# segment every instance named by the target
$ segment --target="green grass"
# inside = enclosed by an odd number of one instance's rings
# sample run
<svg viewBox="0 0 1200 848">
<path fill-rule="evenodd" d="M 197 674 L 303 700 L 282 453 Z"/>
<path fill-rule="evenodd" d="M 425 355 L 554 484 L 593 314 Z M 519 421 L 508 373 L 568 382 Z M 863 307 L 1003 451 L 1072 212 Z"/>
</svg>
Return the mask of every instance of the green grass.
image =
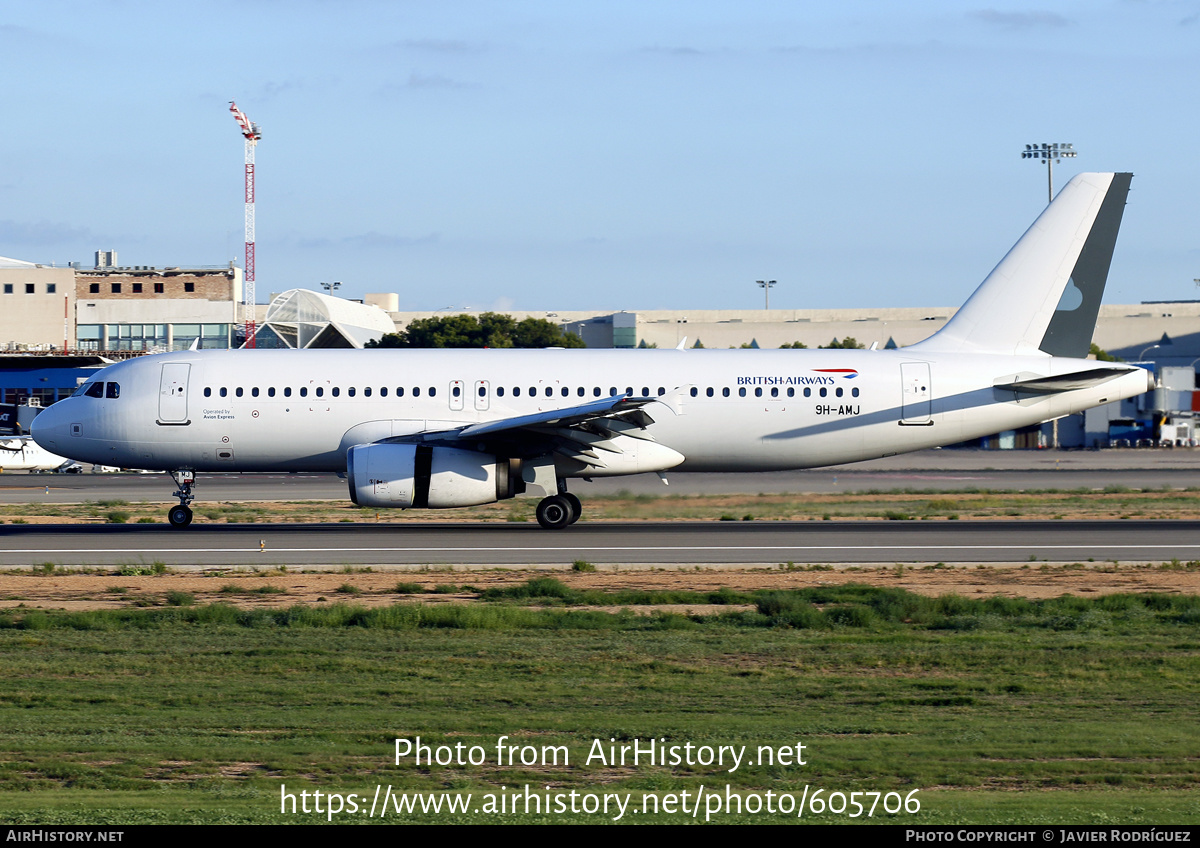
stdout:
<svg viewBox="0 0 1200 848">
<path fill-rule="evenodd" d="M 1005 598 L 921 597 L 900 590 L 847 586 L 750 593 L 597 593 L 608 606 L 681 601 L 743 605 L 715 615 L 639 615 L 572 608 L 598 599 L 545 577 L 469 603 L 363 608 L 347 604 L 254 611 L 223 604 L 80 612 L 5 610 L 0 614 L 0 753 L 0 801 L 8 823 L 268 822 L 306 820 L 278 816 L 280 788 L 371 793 L 377 783 L 402 791 L 495 792 L 502 786 L 587 791 L 737 791 L 921 791 L 920 823 L 1154 824 L 1200 822 L 1200 727 L 1194 719 L 1200 680 L 1200 597 L 1142 594 L 1035 601 Z M 585 762 L 595 739 L 604 746 L 654 738 L 671 744 L 805 746 L 807 766 L 746 766 L 733 773 L 699 766 L 612 766 Z M 394 763 L 394 739 L 419 736 L 430 745 L 481 745 L 489 756 L 481 767 Z M 500 735 L 515 743 L 568 747 L 570 767 L 499 766 L 493 752 Z M 466 821 L 527 820 L 468 814 Z M 552 820 L 604 820 L 583 815 Z"/>
</svg>

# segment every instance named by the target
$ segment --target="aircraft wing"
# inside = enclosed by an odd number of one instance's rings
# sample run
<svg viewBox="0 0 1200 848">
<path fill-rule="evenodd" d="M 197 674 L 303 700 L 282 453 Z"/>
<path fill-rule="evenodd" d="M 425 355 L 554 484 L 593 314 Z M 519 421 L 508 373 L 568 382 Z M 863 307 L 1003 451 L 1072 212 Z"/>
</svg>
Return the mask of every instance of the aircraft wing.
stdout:
<svg viewBox="0 0 1200 848">
<path fill-rule="evenodd" d="M 1032 394 L 1053 394 L 1095 386 L 1128 373 L 1130 367 L 1103 367 L 1059 375 L 1016 380 L 994 385 L 996 389 Z"/>
<path fill-rule="evenodd" d="M 574 406 L 458 427 L 386 439 L 385 442 L 415 442 L 460 446 L 464 441 L 491 451 L 501 450 L 512 455 L 534 456 L 555 453 L 598 469 L 618 465 L 634 444 L 655 442 L 646 429 L 655 422 L 644 408 L 659 398 L 638 398 L 622 395 L 592 401 Z M 676 457 L 671 464 L 682 460 L 683 456 L 669 452 Z"/>
</svg>

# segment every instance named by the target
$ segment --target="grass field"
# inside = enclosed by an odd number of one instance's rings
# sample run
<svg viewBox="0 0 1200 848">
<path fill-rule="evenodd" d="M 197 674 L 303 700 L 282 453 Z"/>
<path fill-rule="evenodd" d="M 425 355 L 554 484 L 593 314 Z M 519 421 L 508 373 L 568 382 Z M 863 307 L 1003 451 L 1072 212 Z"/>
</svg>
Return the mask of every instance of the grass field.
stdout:
<svg viewBox="0 0 1200 848">
<path fill-rule="evenodd" d="M 768 792 L 919 792 L 920 813 L 875 816 L 872 821 L 927 823 L 1194 823 L 1200 821 L 1200 725 L 1195 720 L 1200 684 L 1200 597 L 1127 594 L 1050 600 L 926 598 L 898 590 L 845 586 L 782 591 L 607 595 L 576 591 L 544 578 L 482 593 L 474 603 L 357 608 L 351 605 L 247 610 L 223 604 L 62 613 L 13 609 L 0 613 L 0 808 L 9 823 L 269 822 L 325 820 L 325 816 L 280 815 L 280 790 L 373 794 L 377 784 L 407 792 L 489 793 L 531 785 L 536 792 L 670 793 L 725 790 L 746 796 Z M 699 745 L 791 748 L 803 743 L 807 765 L 682 766 L 587 764 L 591 744 L 628 744 L 635 740 Z M 420 736 L 428 745 L 480 745 L 487 760 L 478 766 L 394 764 L 395 739 Z M 500 765 L 494 748 L 501 735 L 520 746 L 567 746 L 571 765 Z M 630 606 L 659 603 L 740 605 L 736 611 L 706 615 L 610 613 L 587 608 L 598 603 Z M 429 821 L 608 821 L 612 815 L 494 815 L 470 812 L 389 817 Z M 715 821 L 781 821 L 795 818 L 744 813 Z M 637 820 L 683 821 L 689 816 L 662 813 Z"/>
</svg>

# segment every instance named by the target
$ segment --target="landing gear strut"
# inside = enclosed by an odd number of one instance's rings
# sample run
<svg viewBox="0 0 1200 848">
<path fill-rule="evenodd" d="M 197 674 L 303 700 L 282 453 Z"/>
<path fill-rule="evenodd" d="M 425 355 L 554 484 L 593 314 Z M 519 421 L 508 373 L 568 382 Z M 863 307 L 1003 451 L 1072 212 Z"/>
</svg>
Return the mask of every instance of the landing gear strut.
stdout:
<svg viewBox="0 0 1200 848">
<path fill-rule="evenodd" d="M 181 528 L 188 526 L 192 522 L 193 514 L 189 504 L 195 499 L 192 491 L 195 481 L 195 471 L 171 471 L 171 475 L 175 483 L 180 488 L 172 494 L 180 499 L 180 505 L 171 508 L 168 512 L 168 520 L 172 527 Z"/>
<path fill-rule="evenodd" d="M 582 505 L 578 497 L 566 491 L 564 484 L 560 480 L 559 489 L 559 494 L 548 497 L 540 501 L 536 509 L 536 518 L 543 529 L 563 529 L 576 522 L 580 518 L 582 511 Z"/>
</svg>

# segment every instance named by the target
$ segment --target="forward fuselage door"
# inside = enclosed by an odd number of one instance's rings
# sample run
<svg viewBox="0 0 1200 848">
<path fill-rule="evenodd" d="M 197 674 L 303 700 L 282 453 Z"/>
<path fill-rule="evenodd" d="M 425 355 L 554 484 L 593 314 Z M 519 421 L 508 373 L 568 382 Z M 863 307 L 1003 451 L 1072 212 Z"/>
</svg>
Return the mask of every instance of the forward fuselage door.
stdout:
<svg viewBox="0 0 1200 848">
<path fill-rule="evenodd" d="M 932 425 L 931 410 L 931 400 L 932 394 L 929 363 L 901 363 L 902 393 L 902 410 L 901 425 L 920 426 Z"/>
<path fill-rule="evenodd" d="M 452 410 L 464 410 L 465 388 L 463 381 L 459 380 L 453 380 L 450 384 L 448 393 L 449 407 Z"/>
<path fill-rule="evenodd" d="M 157 420 L 159 424 L 184 425 L 190 423 L 188 416 L 188 394 L 187 389 L 190 370 L 190 363 L 167 363 L 162 366 L 160 380 L 160 389 Z"/>
<path fill-rule="evenodd" d="M 488 381 L 480 380 L 475 381 L 474 401 L 476 410 L 481 411 L 486 411 L 489 407 L 490 386 Z"/>
</svg>

